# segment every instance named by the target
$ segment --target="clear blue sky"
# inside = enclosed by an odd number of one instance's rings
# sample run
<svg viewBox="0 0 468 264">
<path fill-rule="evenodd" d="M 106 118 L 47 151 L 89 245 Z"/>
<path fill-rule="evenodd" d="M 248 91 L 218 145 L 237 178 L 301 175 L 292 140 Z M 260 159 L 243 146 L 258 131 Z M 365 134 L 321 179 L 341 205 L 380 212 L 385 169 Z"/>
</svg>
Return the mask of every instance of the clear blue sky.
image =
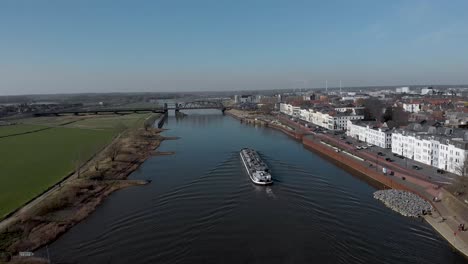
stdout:
<svg viewBox="0 0 468 264">
<path fill-rule="evenodd" d="M 376 85 L 468 83 L 468 0 L 432 1 L 394 0 L 390 1 L 362 0 L 325 1 L 225 0 L 112 1 L 84 0 L 69 1 L 59 0 L 1 0 L 0 5 L 0 94 L 55 93 L 129 91 L 178 91 L 322 87 L 328 78 L 330 86 L 337 86 L 340 78 L 345 86 Z"/>
</svg>

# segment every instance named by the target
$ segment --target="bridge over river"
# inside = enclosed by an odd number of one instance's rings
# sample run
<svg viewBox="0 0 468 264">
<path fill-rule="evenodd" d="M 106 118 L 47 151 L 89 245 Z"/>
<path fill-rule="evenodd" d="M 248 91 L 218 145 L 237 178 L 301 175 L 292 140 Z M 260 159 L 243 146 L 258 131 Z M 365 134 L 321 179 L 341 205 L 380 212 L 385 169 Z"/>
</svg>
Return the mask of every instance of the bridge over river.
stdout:
<svg viewBox="0 0 468 264">
<path fill-rule="evenodd" d="M 33 114 L 35 117 L 46 116 L 55 116 L 71 114 L 75 115 L 86 114 L 114 113 L 114 114 L 137 113 L 151 112 L 154 113 L 166 113 L 170 110 L 175 110 L 175 112 L 179 112 L 181 110 L 206 109 L 218 109 L 222 111 L 222 114 L 227 109 L 221 102 L 215 101 L 205 101 L 201 100 L 199 101 L 194 101 L 178 103 L 169 104 L 165 103 L 163 107 L 128 107 L 130 108 L 121 107 L 105 108 L 105 107 L 86 109 L 85 108 L 79 109 L 71 109 L 56 111 L 38 112 Z"/>
</svg>

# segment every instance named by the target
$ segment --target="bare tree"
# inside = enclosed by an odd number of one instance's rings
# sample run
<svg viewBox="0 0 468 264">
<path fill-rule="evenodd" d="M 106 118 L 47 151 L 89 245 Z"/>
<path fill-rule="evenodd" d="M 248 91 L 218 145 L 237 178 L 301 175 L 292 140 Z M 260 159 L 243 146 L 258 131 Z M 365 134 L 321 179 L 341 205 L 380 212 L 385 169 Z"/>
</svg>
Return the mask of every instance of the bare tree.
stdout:
<svg viewBox="0 0 468 264">
<path fill-rule="evenodd" d="M 273 105 L 268 103 L 264 104 L 260 107 L 261 112 L 265 114 L 270 114 L 271 112 L 272 110 L 273 112 Z"/>
<path fill-rule="evenodd" d="M 392 113 L 392 121 L 394 121 L 397 127 L 398 126 L 403 126 L 408 124 L 409 113 L 405 111 L 404 110 L 402 107 L 394 107 Z"/>
<path fill-rule="evenodd" d="M 147 131 L 152 127 L 153 123 L 148 121 L 148 120 L 144 122 L 144 127 L 145 131 Z"/>
<path fill-rule="evenodd" d="M 456 167 L 456 172 L 459 176 L 457 177 L 457 181 L 454 183 L 456 188 L 456 192 L 460 195 L 465 193 L 467 188 L 468 182 L 468 157 L 465 157 L 465 159 L 463 163 Z"/>
<path fill-rule="evenodd" d="M 108 154 L 111 159 L 112 162 L 115 161 L 115 160 L 121 151 L 122 148 L 119 142 L 115 142 L 111 144 L 108 149 Z"/>
<path fill-rule="evenodd" d="M 379 99 L 375 98 L 370 98 L 363 101 L 363 104 L 365 108 L 365 119 L 373 119 L 380 120 L 382 117 L 384 106 L 384 105 Z"/>
<path fill-rule="evenodd" d="M 99 171 L 100 169 L 100 164 L 99 160 L 96 160 L 94 164 L 94 167 L 95 171 Z"/>
</svg>

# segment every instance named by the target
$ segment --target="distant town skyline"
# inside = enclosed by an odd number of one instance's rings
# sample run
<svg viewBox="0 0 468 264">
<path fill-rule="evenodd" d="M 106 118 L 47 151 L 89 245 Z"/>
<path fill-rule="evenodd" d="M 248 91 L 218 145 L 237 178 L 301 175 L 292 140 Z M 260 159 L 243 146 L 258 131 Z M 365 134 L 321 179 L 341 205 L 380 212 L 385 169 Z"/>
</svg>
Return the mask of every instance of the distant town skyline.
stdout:
<svg viewBox="0 0 468 264">
<path fill-rule="evenodd" d="M 331 1 L 323 2 L 301 1 L 104 1 L 7 1 L 0 2 L 0 95 L 55 93 L 211 91 L 304 88 L 323 88 L 327 79 L 329 87 L 338 87 L 341 79 L 343 87 L 358 86 L 468 84 L 468 17 L 464 14 L 468 7 L 468 2 L 459 0 L 447 2 L 435 1 Z"/>
</svg>

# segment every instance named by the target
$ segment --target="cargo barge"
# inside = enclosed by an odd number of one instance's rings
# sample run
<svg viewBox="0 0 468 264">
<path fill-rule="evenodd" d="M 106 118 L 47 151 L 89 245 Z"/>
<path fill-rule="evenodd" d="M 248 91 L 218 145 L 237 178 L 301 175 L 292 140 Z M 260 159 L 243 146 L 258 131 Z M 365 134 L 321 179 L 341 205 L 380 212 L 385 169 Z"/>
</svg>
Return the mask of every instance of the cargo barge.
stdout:
<svg viewBox="0 0 468 264">
<path fill-rule="evenodd" d="M 273 183 L 272 178 L 267 165 L 263 162 L 258 154 L 255 150 L 247 148 L 243 148 L 240 152 L 240 156 L 246 170 L 250 178 L 255 184 L 262 185 L 268 185 Z"/>
</svg>

